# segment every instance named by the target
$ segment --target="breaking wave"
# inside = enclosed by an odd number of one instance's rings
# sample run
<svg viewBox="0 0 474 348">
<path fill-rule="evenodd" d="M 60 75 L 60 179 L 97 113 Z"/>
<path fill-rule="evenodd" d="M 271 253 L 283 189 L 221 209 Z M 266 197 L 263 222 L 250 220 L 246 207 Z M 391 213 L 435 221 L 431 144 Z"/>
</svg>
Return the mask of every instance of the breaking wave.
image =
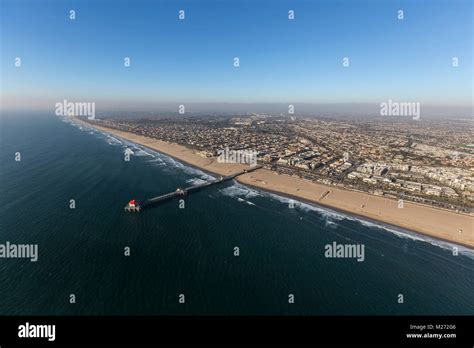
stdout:
<svg viewBox="0 0 474 348">
<path fill-rule="evenodd" d="M 258 191 L 238 183 L 234 183 L 233 185 L 225 188 L 219 191 L 223 194 L 223 195 L 231 197 L 244 197 L 248 199 L 260 196 L 262 196 L 262 194 Z"/>
<path fill-rule="evenodd" d="M 332 210 L 330 208 L 320 207 L 278 195 L 273 193 L 265 192 L 264 195 L 285 204 L 289 204 L 290 200 L 293 200 L 295 208 L 305 212 L 309 212 L 313 211 L 318 213 L 325 221 L 326 226 L 337 227 L 337 221 L 347 220 L 356 222 L 371 229 L 381 229 L 395 235 L 400 238 L 409 239 L 414 241 L 425 242 L 438 247 L 451 251 L 457 247 L 458 253 L 474 259 L 474 250 L 464 246 L 449 242 L 437 239 L 417 233 L 413 231 L 407 230 L 400 227 L 389 226 L 381 222 L 369 221 L 359 217 Z"/>
</svg>

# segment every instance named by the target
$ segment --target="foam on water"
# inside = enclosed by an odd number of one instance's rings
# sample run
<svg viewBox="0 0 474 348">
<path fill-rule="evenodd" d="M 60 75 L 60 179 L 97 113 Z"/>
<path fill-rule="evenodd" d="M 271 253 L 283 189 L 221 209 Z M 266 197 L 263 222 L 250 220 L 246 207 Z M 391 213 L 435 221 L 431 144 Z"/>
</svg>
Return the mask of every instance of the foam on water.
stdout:
<svg viewBox="0 0 474 348">
<path fill-rule="evenodd" d="M 186 180 L 186 183 L 188 183 L 192 185 L 198 185 L 208 182 L 205 180 L 203 180 L 199 178 L 194 178 Z"/>
<path fill-rule="evenodd" d="M 326 219 L 325 222 L 325 227 L 332 228 L 332 229 L 336 229 L 338 226 L 338 224 L 328 219 Z"/>
<path fill-rule="evenodd" d="M 345 219 L 356 220 L 351 217 L 342 213 L 326 208 L 321 207 L 303 202 L 276 194 L 268 192 L 264 192 L 264 196 L 271 198 L 287 205 L 292 201 L 294 204 L 295 208 L 307 213 L 313 211 L 319 213 L 323 217 L 328 220 L 335 221 L 340 221 Z"/>
<path fill-rule="evenodd" d="M 456 247 L 459 254 L 462 254 L 470 258 L 474 259 L 474 250 L 461 245 L 433 238 L 411 231 L 396 227 L 388 226 L 382 223 L 369 221 L 355 216 L 334 211 L 328 208 L 320 207 L 306 203 L 297 201 L 293 199 L 295 203 L 295 208 L 302 210 L 304 212 L 316 212 L 324 218 L 326 226 L 338 226 L 334 221 L 348 220 L 357 222 L 364 226 L 369 227 L 369 230 L 378 229 L 382 229 L 395 235 L 400 238 L 410 239 L 411 240 L 425 242 L 441 248 L 452 251 Z M 291 199 L 272 193 L 265 193 L 264 195 L 272 198 L 282 203 L 288 204 Z"/>
<path fill-rule="evenodd" d="M 239 197 L 238 196 L 237 201 L 248 204 L 249 205 L 255 206 L 255 204 L 249 201 L 243 199 Z"/>
<path fill-rule="evenodd" d="M 153 157 L 154 156 L 150 153 L 144 150 L 138 148 L 136 153 L 135 151 L 135 155 L 138 156 L 149 156 Z"/>
<path fill-rule="evenodd" d="M 250 188 L 238 183 L 234 183 L 233 185 L 228 187 L 221 190 L 220 191 L 223 195 L 231 197 L 244 197 L 248 199 L 260 196 L 262 196 L 263 195 L 256 190 L 252 188 Z"/>
</svg>

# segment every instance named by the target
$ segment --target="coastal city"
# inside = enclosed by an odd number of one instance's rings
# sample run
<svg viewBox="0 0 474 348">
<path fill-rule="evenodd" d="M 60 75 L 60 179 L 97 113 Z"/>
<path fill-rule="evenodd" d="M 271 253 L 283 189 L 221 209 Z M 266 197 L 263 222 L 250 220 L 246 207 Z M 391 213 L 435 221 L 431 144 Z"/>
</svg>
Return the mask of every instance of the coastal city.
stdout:
<svg viewBox="0 0 474 348">
<path fill-rule="evenodd" d="M 271 170 L 326 185 L 369 193 L 374 195 L 415 202 L 469 214 L 474 214 L 474 131 L 470 120 L 437 120 L 409 121 L 405 119 L 317 118 L 254 114 L 225 117 L 187 116 L 162 117 L 108 118 L 88 121 L 102 126 L 182 145 L 192 149 L 201 157 L 214 158 L 224 149 L 236 151 L 254 151 L 257 155 L 258 163 Z"/>
<path fill-rule="evenodd" d="M 0 348 L 24 345 L 146 344 L 257 343 L 263 344 L 414 345 L 474 346 L 474 223 L 473 0 L 314 0 L 196 0 L 190 1 L 0 0 L 0 170 Z"/>
</svg>

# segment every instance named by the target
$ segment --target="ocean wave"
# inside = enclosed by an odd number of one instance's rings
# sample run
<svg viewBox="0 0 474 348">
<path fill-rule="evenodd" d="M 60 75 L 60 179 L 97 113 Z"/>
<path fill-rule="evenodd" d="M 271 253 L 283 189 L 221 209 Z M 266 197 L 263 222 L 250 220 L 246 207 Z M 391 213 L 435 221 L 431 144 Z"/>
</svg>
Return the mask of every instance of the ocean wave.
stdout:
<svg viewBox="0 0 474 348">
<path fill-rule="evenodd" d="M 70 120 L 66 121 L 63 121 L 71 125 L 76 128 L 82 132 L 87 132 L 90 134 L 94 134 L 97 132 L 95 128 L 89 126 L 76 123 L 74 121 Z"/>
<path fill-rule="evenodd" d="M 325 222 L 325 227 L 333 229 L 335 229 L 339 226 L 336 222 L 329 220 L 331 219 L 326 219 Z"/>
<path fill-rule="evenodd" d="M 192 185 L 198 185 L 206 183 L 208 181 L 198 178 L 192 178 L 187 180 L 186 179 L 186 183 L 188 183 Z"/>
<path fill-rule="evenodd" d="M 136 148 L 135 156 L 149 156 L 153 157 L 153 155 L 142 149 L 138 148 L 137 150 Z"/>
<path fill-rule="evenodd" d="M 244 197 L 248 199 L 260 196 L 263 196 L 257 190 L 247 187 L 238 183 L 234 183 L 233 185 L 225 188 L 219 191 L 223 194 L 223 195 L 231 197 Z"/>
<path fill-rule="evenodd" d="M 237 197 L 237 201 L 248 204 L 249 205 L 255 206 L 255 204 L 254 203 L 243 199 L 239 197 Z"/>
<path fill-rule="evenodd" d="M 201 179 L 207 180 L 216 179 L 216 177 L 196 168 L 195 168 L 188 166 L 184 166 L 180 169 L 187 174 L 194 175 L 198 175 L 202 178 Z"/>
<path fill-rule="evenodd" d="M 370 221 L 359 217 L 332 210 L 330 208 L 320 207 L 285 197 L 272 193 L 264 193 L 264 195 L 287 205 L 292 200 L 294 203 L 295 208 L 305 212 L 309 212 L 313 211 L 318 213 L 325 221 L 325 226 L 336 227 L 337 225 L 337 221 L 347 220 L 356 222 L 371 229 L 381 229 L 394 235 L 400 238 L 409 239 L 415 241 L 428 243 L 443 249 L 452 251 L 457 247 L 458 253 L 468 257 L 474 260 L 474 250 L 467 247 L 450 242 L 441 240 L 417 233 L 417 232 L 407 230 L 400 227 L 389 226 L 381 222 Z"/>
<path fill-rule="evenodd" d="M 186 174 L 191 175 L 198 175 L 201 179 L 206 180 L 210 180 L 215 179 L 215 177 L 197 168 L 184 164 L 173 158 L 167 155 L 163 154 L 159 153 L 171 167 L 178 169 Z"/>
<path fill-rule="evenodd" d="M 107 136 L 106 139 L 107 142 L 111 145 L 120 145 L 124 144 L 120 140 L 116 138 L 111 136 Z"/>
<path fill-rule="evenodd" d="M 278 194 L 267 192 L 266 191 L 263 195 L 271 198 L 287 205 L 293 202 L 295 208 L 307 213 L 310 212 L 316 212 L 323 217 L 332 221 L 341 221 L 346 219 L 355 221 L 356 219 L 342 213 L 326 208 L 321 207 L 303 202 L 290 198 L 278 195 Z"/>
</svg>

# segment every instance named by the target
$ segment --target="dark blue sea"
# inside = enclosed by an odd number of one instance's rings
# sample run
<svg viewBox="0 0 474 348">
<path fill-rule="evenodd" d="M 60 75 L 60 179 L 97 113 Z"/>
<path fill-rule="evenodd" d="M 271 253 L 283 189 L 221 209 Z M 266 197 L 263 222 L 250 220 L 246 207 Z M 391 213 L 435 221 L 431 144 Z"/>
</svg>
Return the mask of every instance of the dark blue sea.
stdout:
<svg viewBox="0 0 474 348">
<path fill-rule="evenodd" d="M 301 203 L 289 210 L 288 199 L 231 182 L 211 187 L 186 197 L 184 209 L 180 209 L 177 199 L 134 215 L 123 211 L 124 206 L 132 198 L 144 199 L 213 178 L 207 174 L 163 155 L 52 115 L 3 113 L 0 119 L 0 243 L 38 244 L 38 262 L 15 258 L 0 258 L 0 314 L 133 315 L 156 314 L 212 314 L 233 315 L 294 314 L 365 315 L 437 314 L 444 315 L 474 314 L 474 251 L 460 247 L 460 255 L 453 256 L 452 244 L 429 239 L 409 232 L 362 221 L 354 217 Z M 364 244 L 366 260 L 325 258 L 325 244 L 338 243 Z M 128 146 L 134 153 L 129 162 L 124 161 L 124 151 Z M 185 294 L 185 304 L 179 304 L 179 294 Z M 288 303 L 288 294 L 294 294 L 294 303 Z M 240 248 L 240 256 L 234 256 L 234 247 Z M 75 294 L 76 303 L 70 303 L 70 294 Z M 21 161 L 15 161 L 16 152 L 21 153 Z M 130 256 L 124 256 L 126 246 L 130 248 Z M 70 208 L 70 199 L 75 200 L 75 209 Z M 399 294 L 403 294 L 403 303 L 399 303 Z"/>
</svg>

